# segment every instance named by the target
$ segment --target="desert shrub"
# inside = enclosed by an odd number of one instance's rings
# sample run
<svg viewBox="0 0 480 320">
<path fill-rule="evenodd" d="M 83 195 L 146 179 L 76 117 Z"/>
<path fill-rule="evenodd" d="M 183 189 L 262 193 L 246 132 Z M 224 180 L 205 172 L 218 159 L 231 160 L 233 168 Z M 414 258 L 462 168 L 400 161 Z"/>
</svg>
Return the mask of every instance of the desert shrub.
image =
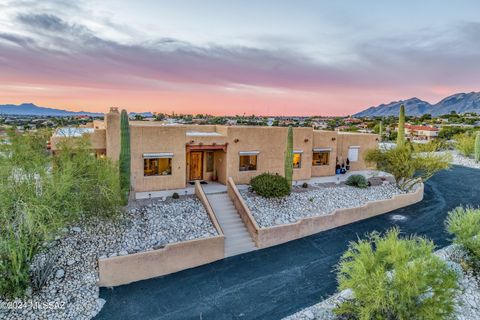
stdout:
<svg viewBox="0 0 480 320">
<path fill-rule="evenodd" d="M 412 143 L 415 152 L 433 152 L 445 150 L 449 148 L 449 146 L 447 142 L 443 140 L 432 140 L 426 143 Z"/>
<path fill-rule="evenodd" d="M 367 151 L 365 158 L 366 162 L 374 163 L 378 169 L 389 173 L 394 176 L 397 186 L 404 191 L 409 191 L 416 185 L 427 180 L 437 172 L 441 170 L 449 168 L 450 164 L 450 154 L 444 154 L 440 155 L 432 152 L 416 153 L 410 145 L 406 144 L 405 146 L 388 149 L 382 149 L 378 148 Z"/>
<path fill-rule="evenodd" d="M 469 157 L 473 156 L 475 148 L 475 135 L 472 134 L 467 132 L 468 133 L 459 134 L 455 135 L 454 138 L 455 142 L 455 146 L 459 153 L 467 157 Z"/>
<path fill-rule="evenodd" d="M 60 229 L 78 220 L 81 215 L 85 216 L 116 217 L 120 215 L 120 193 L 118 168 L 108 160 L 97 158 L 92 154 L 88 144 L 83 139 L 71 140 L 60 146 L 60 153 L 54 157 L 45 151 L 46 141 L 42 131 L 22 134 L 11 131 L 9 135 L 10 144 L 1 145 L 1 151 L 4 156 L 0 157 L 0 296 L 11 298 L 21 296 L 31 281 L 38 282 L 30 277 L 30 266 L 34 257 L 42 248 L 43 244 L 53 239 Z"/>
<path fill-rule="evenodd" d="M 446 222 L 448 232 L 454 235 L 454 242 L 464 247 L 471 256 L 478 262 L 480 261 L 480 209 L 458 207 L 449 212 Z"/>
<path fill-rule="evenodd" d="M 42 258 L 37 260 L 32 266 L 31 273 L 31 285 L 33 290 L 39 290 L 45 286 L 47 282 L 52 276 L 54 272 L 55 268 L 55 262 L 58 257 L 58 254 L 45 254 Z"/>
<path fill-rule="evenodd" d="M 286 178 L 282 177 L 282 176 L 269 173 L 263 173 L 251 179 L 250 184 L 253 190 L 259 195 L 267 198 L 278 197 L 282 197 L 290 194 L 290 186 Z"/>
<path fill-rule="evenodd" d="M 368 183 L 366 178 L 362 175 L 358 174 L 354 174 L 354 175 L 349 176 L 346 181 L 346 183 L 347 185 L 356 187 L 361 188 L 366 188 L 368 187 Z"/>
<path fill-rule="evenodd" d="M 433 253 L 434 245 L 432 241 L 419 237 L 399 238 L 399 229 L 391 229 L 383 236 L 377 233 L 370 234 L 366 239 L 351 243 L 348 249 L 340 259 L 337 276 L 340 290 L 351 289 L 353 298 L 339 305 L 335 310 L 337 314 L 345 316 L 351 319 L 448 319 L 454 309 L 454 298 L 457 287 L 457 274 L 447 266 L 448 265 Z"/>
</svg>

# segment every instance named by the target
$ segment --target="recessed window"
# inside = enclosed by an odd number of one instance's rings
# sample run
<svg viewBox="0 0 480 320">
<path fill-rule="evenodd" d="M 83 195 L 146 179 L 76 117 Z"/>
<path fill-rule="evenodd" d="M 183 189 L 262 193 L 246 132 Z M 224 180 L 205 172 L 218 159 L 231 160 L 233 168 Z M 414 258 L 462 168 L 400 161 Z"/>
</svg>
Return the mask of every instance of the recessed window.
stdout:
<svg viewBox="0 0 480 320">
<path fill-rule="evenodd" d="M 172 173 L 172 158 L 146 158 L 148 159 L 144 159 L 144 176 L 162 176 L 171 175 Z"/>
<path fill-rule="evenodd" d="M 214 152 L 209 151 L 207 152 L 206 153 L 206 172 L 213 172 L 214 170 Z"/>
<path fill-rule="evenodd" d="M 300 152 L 294 152 L 293 157 L 293 167 L 294 169 L 298 169 L 301 168 L 302 153 Z"/>
<path fill-rule="evenodd" d="M 313 166 L 325 166 L 329 165 L 330 151 L 321 151 L 317 152 L 313 152 L 313 156 L 312 163 Z"/>
<path fill-rule="evenodd" d="M 257 170 L 257 155 L 240 155 L 239 162 L 239 171 L 253 171 Z"/>
</svg>

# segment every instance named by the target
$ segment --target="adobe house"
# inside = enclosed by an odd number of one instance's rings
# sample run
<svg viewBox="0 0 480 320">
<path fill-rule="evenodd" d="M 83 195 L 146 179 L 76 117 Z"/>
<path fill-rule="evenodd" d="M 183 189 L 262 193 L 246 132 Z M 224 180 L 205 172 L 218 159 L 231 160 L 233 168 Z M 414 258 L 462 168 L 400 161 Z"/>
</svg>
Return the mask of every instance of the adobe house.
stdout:
<svg viewBox="0 0 480 320">
<path fill-rule="evenodd" d="M 131 151 L 131 179 L 133 191 L 140 192 L 185 188 L 188 183 L 196 180 L 215 181 L 224 184 L 229 176 L 238 184 L 247 184 L 252 177 L 264 172 L 284 174 L 284 157 L 287 141 L 287 127 L 232 126 L 214 125 L 168 125 L 157 122 L 143 121 L 130 121 Z M 334 175 L 337 162 L 342 165 L 349 158 L 351 171 L 366 169 L 367 165 L 363 158 L 365 151 L 376 147 L 378 143 L 378 135 L 314 130 L 309 127 L 293 128 L 294 143 L 293 180 L 304 180 L 313 177 Z M 105 155 L 114 160 L 118 160 L 120 152 L 120 114 L 117 108 L 112 108 L 105 116 L 105 122 L 95 120 L 85 133 L 89 135 L 97 155 Z M 55 153 L 55 144 L 61 137 L 55 133 L 51 140 L 52 149 Z"/>
</svg>

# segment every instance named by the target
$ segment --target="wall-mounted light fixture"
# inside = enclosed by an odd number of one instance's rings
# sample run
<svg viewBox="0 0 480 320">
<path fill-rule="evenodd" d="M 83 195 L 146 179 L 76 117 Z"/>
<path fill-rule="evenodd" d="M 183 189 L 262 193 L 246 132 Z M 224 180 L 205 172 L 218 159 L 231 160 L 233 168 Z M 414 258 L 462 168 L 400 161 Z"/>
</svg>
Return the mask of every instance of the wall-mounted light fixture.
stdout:
<svg viewBox="0 0 480 320">
<path fill-rule="evenodd" d="M 304 141 L 306 143 L 310 140 L 307 138 L 305 138 Z"/>
<path fill-rule="evenodd" d="M 194 140 L 192 140 L 188 143 L 193 144 L 194 144 Z"/>
<path fill-rule="evenodd" d="M 238 143 L 239 141 L 239 139 L 237 138 L 233 140 L 235 141 L 233 142 Z"/>
<path fill-rule="evenodd" d="M 334 141 L 337 139 L 334 137 L 333 136 L 331 140 Z"/>
</svg>

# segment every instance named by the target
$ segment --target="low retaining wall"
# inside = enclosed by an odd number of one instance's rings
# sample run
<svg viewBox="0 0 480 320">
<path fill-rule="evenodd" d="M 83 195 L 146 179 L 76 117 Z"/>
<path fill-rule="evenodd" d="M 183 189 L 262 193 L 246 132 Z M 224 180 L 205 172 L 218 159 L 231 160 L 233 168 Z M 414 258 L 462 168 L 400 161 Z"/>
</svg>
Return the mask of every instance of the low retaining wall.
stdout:
<svg viewBox="0 0 480 320">
<path fill-rule="evenodd" d="M 294 223 L 287 224 L 264 228 L 259 228 L 246 204 L 236 188 L 232 180 L 232 185 L 227 187 L 235 198 L 240 197 L 237 202 L 241 209 L 237 209 L 242 217 L 242 219 L 252 219 L 253 221 L 249 222 L 252 226 L 250 233 L 254 239 L 258 248 L 264 248 L 276 245 L 311 235 L 323 231 L 331 229 L 392 211 L 418 202 L 423 199 L 424 188 L 423 184 L 411 193 L 397 195 L 390 199 L 371 201 L 360 207 L 338 209 L 329 214 L 303 218 Z"/>
<path fill-rule="evenodd" d="M 256 221 L 250 211 L 244 200 L 240 194 L 232 178 L 230 176 L 227 181 L 227 192 L 235 207 L 257 247 L 259 247 L 258 239 L 259 235 L 259 231 L 260 229 Z"/>
<path fill-rule="evenodd" d="M 127 255 L 101 259 L 98 260 L 99 274 L 98 286 L 116 286 L 126 284 L 137 281 L 165 275 L 220 260 L 224 258 L 224 249 L 225 243 L 223 233 L 210 205 L 199 183 L 196 192 L 197 196 L 203 204 L 213 224 L 217 230 L 219 235 L 212 237 L 168 244 L 164 248 L 151 251 L 135 253 Z"/>
</svg>

